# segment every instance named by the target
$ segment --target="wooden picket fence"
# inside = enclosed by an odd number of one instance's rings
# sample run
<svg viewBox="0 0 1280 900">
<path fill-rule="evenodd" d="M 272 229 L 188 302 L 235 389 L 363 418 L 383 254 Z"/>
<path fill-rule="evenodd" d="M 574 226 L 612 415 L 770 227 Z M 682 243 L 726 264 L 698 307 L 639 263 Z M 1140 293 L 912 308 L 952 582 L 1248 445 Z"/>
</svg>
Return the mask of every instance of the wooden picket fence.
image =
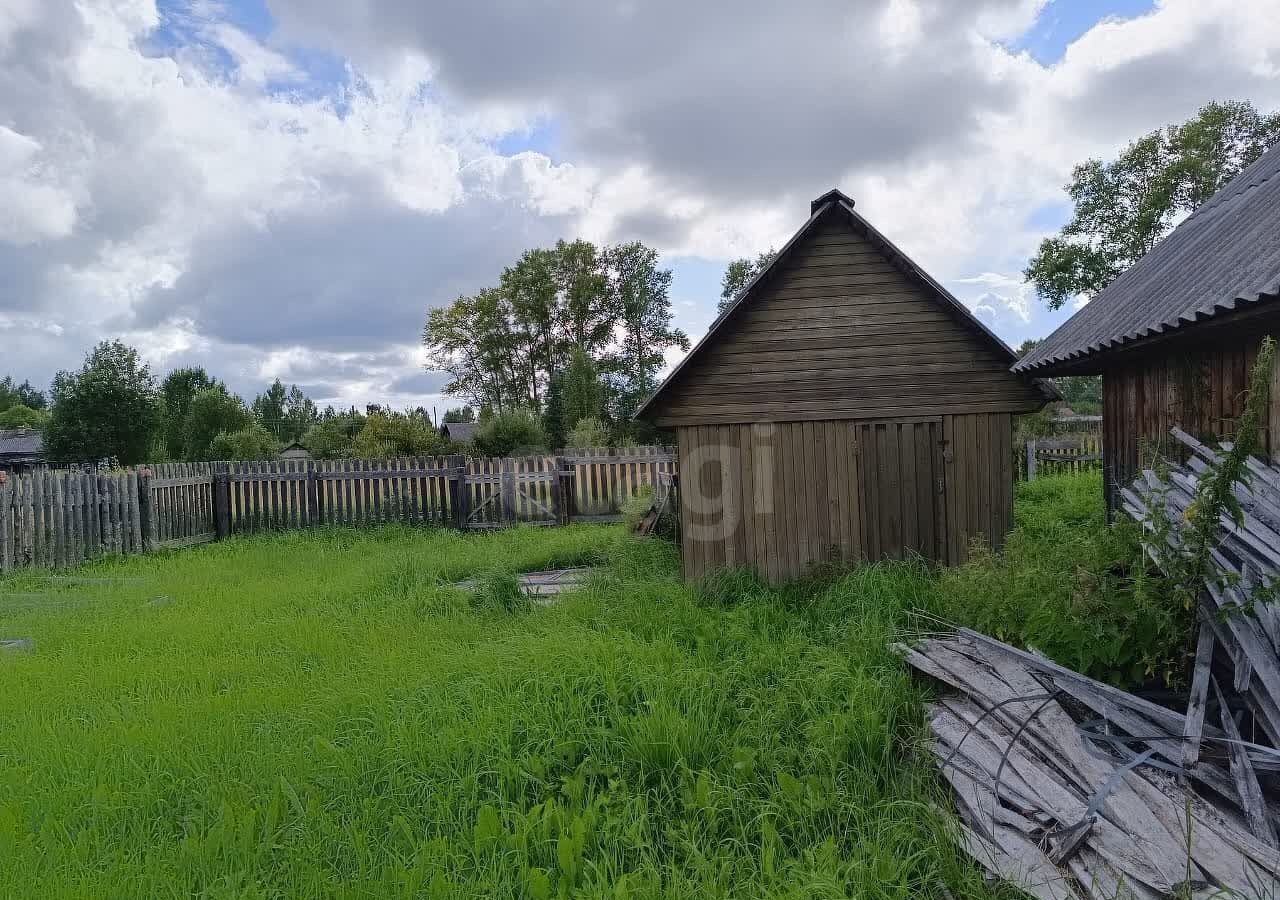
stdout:
<svg viewBox="0 0 1280 900">
<path fill-rule="evenodd" d="M 313 461 L 168 463 L 108 474 L 47 470 L 6 478 L 0 485 L 0 573 L 25 566 L 64 567 L 99 557 L 187 547 L 236 534 L 319 526 L 431 525 L 469 529 L 495 529 L 522 523 L 556 525 L 585 521 L 616 521 L 627 498 L 675 472 L 675 453 L 666 447 L 635 447 L 618 449 L 576 448 L 555 455 L 500 459 L 447 457 Z"/>
<path fill-rule="evenodd" d="M 1027 480 L 1033 480 L 1040 474 L 1078 473 L 1086 469 L 1100 467 L 1102 458 L 1101 436 L 1096 433 L 1087 433 L 1070 438 L 1034 439 L 1027 441 L 1025 448 L 1025 467 L 1020 474 Z"/>
</svg>

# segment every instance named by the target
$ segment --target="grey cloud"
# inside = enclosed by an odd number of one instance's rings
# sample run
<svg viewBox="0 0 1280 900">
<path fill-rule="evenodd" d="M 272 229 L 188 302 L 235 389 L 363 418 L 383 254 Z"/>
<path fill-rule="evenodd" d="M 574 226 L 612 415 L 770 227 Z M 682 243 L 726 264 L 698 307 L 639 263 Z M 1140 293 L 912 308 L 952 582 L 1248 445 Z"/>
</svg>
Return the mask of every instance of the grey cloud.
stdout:
<svg viewBox="0 0 1280 900">
<path fill-rule="evenodd" d="M 1015 100 L 1011 86 L 984 72 L 968 27 L 975 12 L 1016 3 L 924 3 L 921 40 L 896 53 L 886 51 L 878 25 L 885 3 L 818 0 L 797 4 L 746 1 L 728 10 L 721 4 L 668 1 L 633 4 L 565 1 L 539 4 L 416 3 L 411 0 L 388 0 L 333 4 L 323 0 L 269 0 L 286 34 L 327 39 L 344 51 L 358 54 L 414 46 L 438 64 L 440 82 L 462 100 L 547 105 L 562 115 L 567 148 L 606 163 L 648 162 L 678 185 L 726 196 L 748 185 L 756 195 L 831 185 L 852 168 L 870 170 L 966 141 L 980 111 L 1008 108 Z"/>
<path fill-rule="evenodd" d="M 397 378 L 390 383 L 388 388 L 391 392 L 401 394 L 439 394 L 451 378 L 446 372 L 428 370 Z"/>
<path fill-rule="evenodd" d="M 301 345 L 321 350 L 370 353 L 392 343 L 416 343 L 428 310 L 494 282 L 502 269 L 528 247 L 567 235 L 565 221 L 533 215 L 518 204 L 482 198 L 470 199 L 440 214 L 422 214 L 381 202 L 371 193 L 347 205 L 275 218 L 264 231 L 240 226 L 197 242 L 190 266 L 171 287 L 155 289 L 136 309 L 135 327 L 152 327 L 172 319 L 191 318 L 200 333 L 220 341 L 265 348 Z"/>
</svg>

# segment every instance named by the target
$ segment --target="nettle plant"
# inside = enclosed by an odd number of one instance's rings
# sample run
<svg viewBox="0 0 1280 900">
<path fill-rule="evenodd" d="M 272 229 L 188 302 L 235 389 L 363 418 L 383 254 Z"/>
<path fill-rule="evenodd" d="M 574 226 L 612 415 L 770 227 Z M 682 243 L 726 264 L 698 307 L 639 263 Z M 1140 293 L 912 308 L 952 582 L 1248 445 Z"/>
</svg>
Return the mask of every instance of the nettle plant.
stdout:
<svg viewBox="0 0 1280 900">
<path fill-rule="evenodd" d="M 1221 520 L 1225 516 L 1238 526 L 1243 524 L 1243 511 L 1234 491 L 1235 484 L 1249 482 L 1248 457 L 1260 448 L 1263 414 L 1267 406 L 1275 349 L 1274 338 L 1265 337 L 1251 373 L 1245 406 L 1233 445 L 1207 462 L 1207 468 L 1199 477 L 1193 502 L 1177 516 L 1168 498 L 1172 482 L 1167 461 L 1156 466 L 1159 485 L 1153 493 L 1145 548 L 1166 577 L 1172 599 L 1183 613 L 1192 617 L 1206 585 L 1224 589 L 1235 585 L 1240 576 L 1223 571 L 1213 563 L 1212 554 L 1218 545 Z M 1251 605 L 1275 599 L 1280 589 L 1275 583 L 1250 586 Z"/>
</svg>

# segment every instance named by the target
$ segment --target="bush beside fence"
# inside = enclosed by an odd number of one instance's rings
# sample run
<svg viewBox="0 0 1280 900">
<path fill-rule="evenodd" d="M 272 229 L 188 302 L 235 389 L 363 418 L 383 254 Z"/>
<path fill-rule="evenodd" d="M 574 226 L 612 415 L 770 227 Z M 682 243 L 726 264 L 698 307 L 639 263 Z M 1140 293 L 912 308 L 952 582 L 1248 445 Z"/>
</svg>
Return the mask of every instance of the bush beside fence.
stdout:
<svg viewBox="0 0 1280 900">
<path fill-rule="evenodd" d="M 99 557 L 189 546 L 240 533 L 321 526 L 370 526 L 393 523 L 490 530 L 522 523 L 556 525 L 579 521 L 618 521 L 626 499 L 675 471 L 675 453 L 668 447 L 573 448 L 554 455 L 498 459 L 454 457 L 257 462 L 166 463 L 113 474 L 47 470 L 8 476 L 0 486 L 0 573 L 26 566 L 64 567 Z"/>
</svg>

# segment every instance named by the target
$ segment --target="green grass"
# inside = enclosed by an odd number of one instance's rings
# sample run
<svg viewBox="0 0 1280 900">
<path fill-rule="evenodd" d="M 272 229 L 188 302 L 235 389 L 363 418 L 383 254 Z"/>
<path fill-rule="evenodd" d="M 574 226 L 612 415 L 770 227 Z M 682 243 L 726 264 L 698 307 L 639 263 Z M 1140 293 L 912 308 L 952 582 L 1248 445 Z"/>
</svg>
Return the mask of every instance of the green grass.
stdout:
<svg viewBox="0 0 1280 900">
<path fill-rule="evenodd" d="M 699 594 L 678 581 L 674 550 L 661 542 L 628 539 L 620 528 L 576 527 L 473 536 L 399 529 L 294 533 L 84 567 L 75 576 L 146 580 L 65 584 L 30 574 L 0 582 L 0 635 L 34 638 L 35 651 L 0 656 L 0 895 L 40 897 L 892 897 L 989 896 L 978 873 L 953 849 L 932 764 L 914 751 L 921 723 L 920 689 L 885 647 L 913 606 L 931 603 L 931 576 L 914 566 L 874 568 L 776 593 L 741 575 L 726 576 Z M 593 562 L 604 566 L 596 582 L 552 609 L 512 602 L 504 572 Z M 475 598 L 449 586 L 468 576 L 482 580 Z"/>
<path fill-rule="evenodd" d="M 924 611 L 1037 645 L 1066 663 L 1123 681 L 1142 675 L 1141 653 L 1172 669 L 1177 662 L 1148 635 L 1114 653 L 1106 641 L 1128 629 L 1176 627 L 1137 559 L 1133 532 L 1104 526 L 1096 476 L 1045 478 L 1019 488 L 1016 529 L 1004 555 L 981 554 L 967 567 L 939 574 L 913 564 L 880 565 L 772 591 L 743 573 L 727 573 L 696 589 L 679 582 L 676 551 L 663 541 L 631 539 L 620 526 L 529 529 L 474 536 L 408 529 L 297 532 L 83 567 L 78 583 L 31 574 L 0 581 L 0 637 L 33 638 L 33 652 L 0 654 L 0 897 L 853 897 L 999 897 L 956 849 L 933 761 L 920 752 L 923 687 L 886 648 Z M 597 563 L 600 576 L 550 609 L 524 601 L 513 572 Z M 451 587 L 475 578 L 474 595 Z"/>
<path fill-rule="evenodd" d="M 1067 666 L 1124 687 L 1146 682 L 1178 683 L 1184 675 L 1192 630 L 1191 611 L 1174 608 L 1164 584 L 1141 553 L 1138 528 L 1121 513 L 1113 526 L 1106 525 L 1100 472 L 1052 476 L 1018 484 L 1014 528 L 1002 553 L 978 552 L 968 565 L 943 573 L 938 583 L 939 605 L 949 619 L 1021 645 L 1032 645 Z"/>
</svg>

